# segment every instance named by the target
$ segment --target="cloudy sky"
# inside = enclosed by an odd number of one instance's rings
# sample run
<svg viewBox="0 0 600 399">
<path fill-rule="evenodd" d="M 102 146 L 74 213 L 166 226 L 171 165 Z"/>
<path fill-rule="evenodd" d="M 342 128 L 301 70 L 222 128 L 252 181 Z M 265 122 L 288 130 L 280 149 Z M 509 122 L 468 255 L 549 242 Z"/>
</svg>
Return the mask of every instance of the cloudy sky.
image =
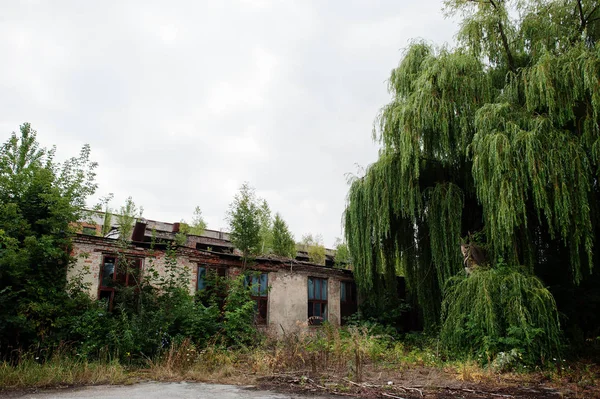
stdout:
<svg viewBox="0 0 600 399">
<path fill-rule="evenodd" d="M 378 147 L 371 141 L 371 126 L 379 108 L 389 100 L 386 83 L 390 70 L 397 65 L 410 39 L 419 38 L 440 44 L 451 43 L 457 30 L 456 21 L 444 18 L 439 0 L 391 0 L 199 1 L 15 1 L 4 1 L 0 18 L 0 138 L 2 142 L 25 121 L 30 122 L 44 145 L 58 145 L 58 157 L 75 155 L 83 144 L 90 143 L 94 160 L 98 161 L 98 197 L 114 192 L 114 206 L 119 206 L 128 195 L 145 208 L 145 218 L 166 221 L 190 220 L 195 206 L 200 205 L 209 228 L 226 230 L 225 212 L 239 186 L 247 180 L 287 222 L 298 240 L 305 233 L 322 234 L 326 245 L 332 246 L 336 237 L 342 237 L 341 221 L 347 190 L 345 174 L 376 160 Z"/>
</svg>

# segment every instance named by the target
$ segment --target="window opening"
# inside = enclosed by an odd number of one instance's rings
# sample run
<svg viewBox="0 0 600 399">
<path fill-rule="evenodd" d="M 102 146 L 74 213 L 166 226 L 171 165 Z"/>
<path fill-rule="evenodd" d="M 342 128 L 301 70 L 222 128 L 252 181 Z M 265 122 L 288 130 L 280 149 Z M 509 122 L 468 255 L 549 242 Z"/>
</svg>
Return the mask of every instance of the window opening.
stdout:
<svg viewBox="0 0 600 399">
<path fill-rule="evenodd" d="M 108 255 L 103 256 L 99 279 L 100 279 L 98 299 L 102 300 L 106 300 L 108 305 L 108 309 L 112 310 L 116 290 L 120 287 L 136 287 L 140 281 L 142 266 L 142 258 L 124 257 L 120 259 L 115 256 Z"/>
<path fill-rule="evenodd" d="M 344 325 L 347 323 L 347 318 L 357 312 L 357 301 L 356 284 L 351 281 L 342 281 L 340 288 L 340 308 L 341 324 Z"/>
<path fill-rule="evenodd" d="M 325 321 L 327 321 L 327 289 L 328 280 L 323 278 L 309 277 L 308 280 L 308 321 L 310 325 L 320 325 Z"/>
<path fill-rule="evenodd" d="M 257 273 L 246 276 L 245 281 L 245 286 L 250 286 L 251 292 L 251 297 L 255 302 L 255 306 L 256 316 L 255 320 L 257 324 L 267 324 L 268 306 L 268 273 Z"/>
<path fill-rule="evenodd" d="M 197 291 L 201 291 L 206 289 L 212 287 L 217 276 L 221 278 L 225 278 L 227 274 L 227 268 L 225 267 L 209 266 L 211 265 L 202 264 L 198 265 L 197 274 Z"/>
<path fill-rule="evenodd" d="M 226 284 L 227 271 L 226 267 L 203 264 L 199 264 L 197 270 L 197 292 L 200 296 L 196 297 L 205 305 L 209 305 L 216 302 L 220 310 L 223 310 L 227 293 L 227 282 Z"/>
</svg>

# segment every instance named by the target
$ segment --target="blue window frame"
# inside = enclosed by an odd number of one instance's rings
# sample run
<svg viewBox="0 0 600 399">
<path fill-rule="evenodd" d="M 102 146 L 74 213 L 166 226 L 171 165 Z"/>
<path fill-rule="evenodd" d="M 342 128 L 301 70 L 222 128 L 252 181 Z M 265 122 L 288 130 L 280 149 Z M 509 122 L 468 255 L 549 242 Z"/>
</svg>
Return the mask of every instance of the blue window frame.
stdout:
<svg viewBox="0 0 600 399">
<path fill-rule="evenodd" d="M 268 273 L 254 273 L 245 277 L 245 286 L 250 286 L 251 292 L 251 298 L 256 302 L 255 306 L 256 316 L 255 320 L 257 324 L 267 324 L 268 306 Z"/>
<path fill-rule="evenodd" d="M 328 280 L 323 278 L 309 277 L 308 280 L 308 320 L 310 325 L 320 325 L 327 320 L 328 285 Z"/>
</svg>

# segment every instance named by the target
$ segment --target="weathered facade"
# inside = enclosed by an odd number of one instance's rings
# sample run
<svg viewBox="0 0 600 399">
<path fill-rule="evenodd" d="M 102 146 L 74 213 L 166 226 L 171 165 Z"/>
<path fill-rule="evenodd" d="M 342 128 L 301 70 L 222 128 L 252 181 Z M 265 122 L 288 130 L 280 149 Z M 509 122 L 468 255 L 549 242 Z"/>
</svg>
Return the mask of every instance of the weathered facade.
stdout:
<svg viewBox="0 0 600 399">
<path fill-rule="evenodd" d="M 300 253 L 296 259 L 284 259 L 273 257 L 261 257 L 254 260 L 247 270 L 255 271 L 254 281 L 258 285 L 252 297 L 257 301 L 257 323 L 262 324 L 273 333 L 293 332 L 324 320 L 336 325 L 343 323 L 343 318 L 355 312 L 357 307 L 356 291 L 351 271 L 333 268 L 332 251 L 328 251 L 326 265 L 318 265 L 303 260 L 306 254 Z M 152 267 L 164 276 L 166 261 L 165 245 L 152 244 L 158 240 L 172 241 L 179 230 L 179 224 L 148 221 L 136 223 L 131 240 L 124 248 L 117 239 L 84 234 L 76 235 L 73 244 L 73 254 L 77 264 L 69 272 L 71 277 L 79 275 L 88 287 L 91 296 L 111 301 L 114 296 L 114 289 L 110 281 L 118 280 L 127 285 L 137 278 L 144 278 L 144 271 Z M 226 232 L 208 230 L 201 236 L 187 236 L 185 244 L 176 249 L 178 267 L 185 268 L 191 277 L 189 287 L 190 293 L 205 289 L 205 275 L 210 269 L 222 276 L 234 277 L 243 272 L 243 264 L 240 255 L 233 247 Z M 129 271 L 136 270 L 135 274 L 131 272 L 123 272 L 119 259 L 128 259 Z M 89 223 L 86 230 L 93 233 L 94 225 Z"/>
</svg>

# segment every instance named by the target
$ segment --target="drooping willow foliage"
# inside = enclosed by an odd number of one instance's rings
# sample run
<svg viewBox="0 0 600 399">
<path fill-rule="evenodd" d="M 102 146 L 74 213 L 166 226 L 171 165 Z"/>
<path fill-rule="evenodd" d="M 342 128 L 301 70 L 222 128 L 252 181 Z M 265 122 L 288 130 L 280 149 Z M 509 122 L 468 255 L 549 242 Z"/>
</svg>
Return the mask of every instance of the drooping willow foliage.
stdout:
<svg viewBox="0 0 600 399">
<path fill-rule="evenodd" d="M 409 45 L 398 67 L 391 72 L 388 89 L 394 98 L 381 111 L 375 123 L 374 137 L 381 145 L 379 160 L 368 167 L 365 174 L 351 182 L 345 215 L 345 233 L 355 266 L 355 274 L 360 290 L 370 292 L 380 275 L 394 276 L 398 260 L 402 265 L 409 289 L 422 310 L 426 329 L 439 325 L 444 286 L 448 280 L 462 270 L 461 239 L 477 233 L 492 265 L 501 257 L 510 265 L 523 265 L 549 285 L 568 285 L 571 294 L 588 277 L 597 259 L 592 255 L 599 225 L 600 111 L 600 2 L 591 0 L 521 1 L 487 0 L 450 0 L 445 3 L 447 13 L 463 17 L 456 47 L 451 50 L 416 41 Z"/>
<path fill-rule="evenodd" d="M 441 339 L 451 350 L 475 357 L 492 358 L 500 352 L 508 352 L 513 349 L 517 349 L 526 363 L 535 364 L 558 356 L 560 352 L 560 334 L 558 318 L 554 298 L 538 278 L 507 267 L 477 271 L 468 278 L 455 278 L 449 281 L 443 304 L 443 322 L 441 332 Z"/>
</svg>

